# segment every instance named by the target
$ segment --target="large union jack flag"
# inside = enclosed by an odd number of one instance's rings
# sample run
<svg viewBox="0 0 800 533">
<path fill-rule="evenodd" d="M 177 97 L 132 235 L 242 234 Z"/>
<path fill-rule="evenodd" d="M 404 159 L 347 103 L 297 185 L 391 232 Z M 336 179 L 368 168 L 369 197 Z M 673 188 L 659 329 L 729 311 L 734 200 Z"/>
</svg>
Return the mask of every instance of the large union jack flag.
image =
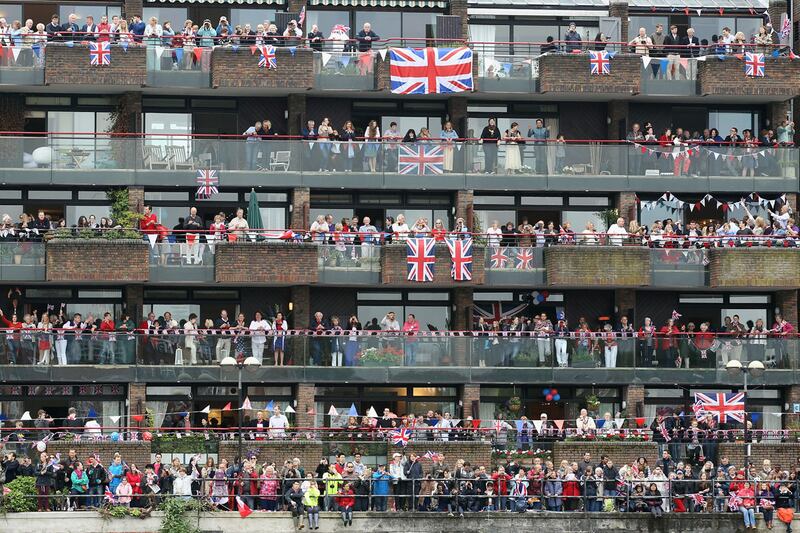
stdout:
<svg viewBox="0 0 800 533">
<path fill-rule="evenodd" d="M 452 279 L 456 281 L 472 281 L 472 238 L 467 239 L 447 239 L 446 243 L 450 252 L 452 262 L 451 275 Z"/>
<path fill-rule="evenodd" d="M 196 192 L 196 199 L 208 199 L 219 192 L 218 189 L 219 179 L 216 174 L 217 170 L 198 170 L 196 180 L 199 186 Z"/>
<path fill-rule="evenodd" d="M 483 317 L 485 320 L 498 322 L 509 319 L 519 314 L 528 307 L 527 303 L 517 305 L 509 304 L 505 305 L 501 302 L 491 303 L 491 310 L 487 309 L 486 304 L 481 304 L 477 303 L 473 304 L 473 316 L 476 322 L 479 317 Z"/>
<path fill-rule="evenodd" d="M 492 253 L 490 257 L 492 269 L 499 269 L 506 268 L 509 258 L 504 248 L 498 246 L 492 249 Z"/>
<path fill-rule="evenodd" d="M 590 57 L 590 75 L 610 75 L 610 57 L 607 51 L 589 51 Z"/>
<path fill-rule="evenodd" d="M 263 68 L 276 69 L 277 67 L 275 47 L 271 45 L 266 45 L 264 46 L 260 46 L 259 49 L 261 53 L 259 60 L 258 67 Z"/>
<path fill-rule="evenodd" d="M 517 250 L 516 259 L 516 263 L 515 268 L 518 270 L 531 270 L 533 263 L 533 250 L 528 247 L 524 247 Z"/>
<path fill-rule="evenodd" d="M 111 58 L 110 42 L 89 42 L 90 58 L 90 65 L 97 66 L 110 66 Z"/>
<path fill-rule="evenodd" d="M 401 428 L 390 432 L 389 437 L 390 441 L 395 445 L 406 446 L 411 438 L 411 430 L 405 428 Z"/>
<path fill-rule="evenodd" d="M 719 423 L 727 423 L 729 418 L 741 423 L 745 423 L 745 397 L 743 392 L 736 393 L 695 393 L 696 402 L 703 404 L 699 410 L 695 412 L 698 417 L 706 414 L 711 414 L 717 419 Z"/>
<path fill-rule="evenodd" d="M 427 144 L 411 145 L 400 144 L 398 156 L 398 171 L 400 174 L 417 175 L 426 175 L 443 174 L 444 154 L 442 146 L 431 145 Z"/>
<path fill-rule="evenodd" d="M 757 53 L 745 52 L 745 72 L 746 76 L 757 77 L 765 77 L 765 58 L 763 53 Z"/>
<path fill-rule="evenodd" d="M 472 70 L 473 54 L 471 49 L 465 47 L 452 49 L 446 48 L 429 48 L 420 49 L 414 48 L 393 48 L 389 50 L 390 62 L 391 92 L 395 94 L 438 94 L 463 92 L 473 90 L 473 77 Z"/>
<path fill-rule="evenodd" d="M 410 281 L 425 282 L 432 282 L 434 274 L 435 254 L 435 239 L 429 238 L 417 238 L 407 240 L 407 259 L 408 273 L 407 278 Z"/>
</svg>

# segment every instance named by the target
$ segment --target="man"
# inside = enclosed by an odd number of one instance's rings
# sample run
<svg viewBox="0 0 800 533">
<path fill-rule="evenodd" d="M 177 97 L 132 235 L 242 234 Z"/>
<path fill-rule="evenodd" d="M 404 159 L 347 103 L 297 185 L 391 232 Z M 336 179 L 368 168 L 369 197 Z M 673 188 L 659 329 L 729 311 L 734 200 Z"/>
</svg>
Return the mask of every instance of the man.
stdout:
<svg viewBox="0 0 800 533">
<path fill-rule="evenodd" d="M 82 345 L 81 338 L 82 332 L 87 326 L 82 320 L 82 315 L 79 313 L 74 313 L 72 320 L 66 322 L 60 327 L 65 330 L 73 330 L 71 334 L 65 335 L 67 343 L 66 350 L 68 364 L 77 364 L 81 360 Z"/>
<path fill-rule="evenodd" d="M 389 172 L 398 172 L 398 146 L 397 141 L 403 138 L 398 128 L 396 121 L 392 121 L 388 130 L 385 131 L 383 136 L 384 140 L 385 158 L 385 170 Z"/>
<path fill-rule="evenodd" d="M 354 456 L 353 467 L 355 475 L 359 477 L 363 476 L 365 471 L 367 467 L 362 461 L 362 455 L 359 453 L 355 453 Z"/>
<path fill-rule="evenodd" d="M 236 212 L 236 216 L 228 223 L 228 232 L 243 238 L 245 235 L 245 230 L 249 230 L 249 225 L 247 221 L 244 217 L 244 210 L 241 208 L 237 208 Z"/>
<path fill-rule="evenodd" d="M 202 264 L 203 261 L 202 256 L 203 246 L 200 242 L 200 236 L 198 232 L 202 231 L 204 227 L 202 219 L 197 215 L 197 207 L 191 207 L 189 216 L 184 219 L 183 230 L 185 230 L 185 244 L 182 244 L 184 251 L 183 255 L 187 264 Z"/>
<path fill-rule="evenodd" d="M 738 129 L 734 127 L 730 129 L 729 135 L 725 137 L 724 142 L 728 146 L 727 153 L 730 156 L 735 156 L 737 151 L 737 145 L 741 143 L 742 139 L 738 134 Z M 736 157 L 726 157 L 726 164 L 731 176 L 739 176 L 739 170 Z"/>
<path fill-rule="evenodd" d="M 305 127 L 301 128 L 301 136 L 304 142 L 303 145 L 302 157 L 304 170 L 315 170 L 320 168 L 317 161 L 318 157 L 318 149 L 315 150 L 316 142 L 318 135 L 314 120 L 308 120 Z"/>
<path fill-rule="evenodd" d="M 656 466 L 660 468 L 664 474 L 664 475 L 669 477 L 670 473 L 674 471 L 676 467 L 676 464 L 671 455 L 669 450 L 664 449 L 662 453 L 662 457 L 656 462 Z"/>
<path fill-rule="evenodd" d="M 86 22 L 81 29 L 81 33 L 83 31 L 82 40 L 93 41 L 97 40 L 98 26 L 94 22 L 93 16 L 87 15 L 85 19 Z"/>
<path fill-rule="evenodd" d="M 498 144 L 501 138 L 500 132 L 496 125 L 496 120 L 489 117 L 487 125 L 483 129 L 480 137 L 480 141 L 482 145 L 484 154 L 484 172 L 487 174 L 494 174 L 497 169 L 497 162 Z"/>
<path fill-rule="evenodd" d="M 83 40 L 82 36 L 79 34 L 80 30 L 80 26 L 76 23 L 79 20 L 77 15 L 73 13 L 68 15 L 68 22 L 61 28 L 62 32 L 62 36 L 66 41 L 75 40 Z"/>
<path fill-rule="evenodd" d="M 652 44 L 652 51 L 651 55 L 654 57 L 664 57 L 664 49 L 665 35 L 663 32 L 663 24 L 659 23 L 656 25 L 655 32 L 650 35 L 650 40 Z M 654 69 L 654 73 L 656 72 Z"/>
<path fill-rule="evenodd" d="M 420 484 L 424 474 L 423 467 L 417 455 L 411 452 L 409 459 L 404 468 L 405 477 L 410 481 L 411 497 L 412 504 L 410 505 L 411 509 L 416 507 L 413 502 L 416 502 L 418 496 L 420 491 Z"/>
<path fill-rule="evenodd" d="M 625 220 L 621 217 L 617 219 L 615 224 L 611 225 L 607 231 L 609 238 L 609 244 L 616 246 L 622 246 L 628 234 L 625 225 Z"/>
<path fill-rule="evenodd" d="M 393 477 L 386 470 L 386 464 L 378 464 L 378 470 L 372 474 L 372 485 L 373 509 L 374 511 L 385 512 L 387 509 L 387 502 L 390 491 L 391 484 L 393 481 Z"/>
<path fill-rule="evenodd" d="M 535 172 L 538 174 L 547 174 L 547 159 L 546 161 L 547 146 L 546 142 L 549 137 L 550 133 L 549 129 L 545 128 L 542 119 L 536 119 L 535 124 L 535 128 L 529 128 L 527 136 L 530 138 L 534 139 L 535 153 Z"/>
<path fill-rule="evenodd" d="M 686 69 L 686 75 L 688 80 L 692 80 L 696 79 L 697 65 L 697 60 L 695 59 L 701 55 L 700 41 L 695 35 L 695 30 L 691 27 L 687 29 L 687 35 L 681 41 L 683 47 L 680 53 L 684 57 L 689 58 Z"/>
<path fill-rule="evenodd" d="M 275 406 L 273 413 L 269 420 L 270 434 L 272 438 L 278 439 L 282 439 L 286 437 L 285 429 L 289 427 L 289 423 L 287 417 L 282 414 L 279 406 Z"/>
<path fill-rule="evenodd" d="M 346 467 L 346 457 L 344 453 L 340 453 L 336 455 L 336 459 L 334 465 L 335 470 L 340 474 L 344 474 Z"/>
<path fill-rule="evenodd" d="M 627 151 L 629 164 L 629 174 L 638 176 L 642 174 L 642 167 L 643 157 L 638 148 L 629 146 Z M 626 140 L 630 143 L 643 143 L 645 139 L 639 123 L 633 123 L 631 130 L 626 136 Z"/>
<path fill-rule="evenodd" d="M 579 472 L 584 472 L 588 469 L 594 470 L 595 466 L 592 461 L 590 452 L 585 452 L 583 458 L 579 463 Z"/>
<path fill-rule="evenodd" d="M 589 433 L 593 433 L 595 429 L 595 424 L 594 419 L 588 416 L 588 411 L 585 409 L 581 409 L 580 415 L 576 420 L 576 427 L 578 435 L 583 435 Z"/>
<path fill-rule="evenodd" d="M 566 52 L 569 53 L 580 51 L 581 47 L 581 39 L 580 35 L 577 31 L 575 22 L 571 22 L 569 25 L 568 30 L 565 36 L 564 41 L 566 42 L 565 49 Z"/>
<path fill-rule="evenodd" d="M 0 463 L 0 470 L 5 471 L 5 484 L 10 483 L 16 479 L 19 475 L 19 471 L 20 465 L 15 452 L 9 452 Z"/>
<path fill-rule="evenodd" d="M 230 24 L 225 16 L 221 16 L 219 20 L 218 24 L 215 30 L 217 35 L 221 35 L 224 29 L 228 35 L 233 35 L 234 29 Z"/>
<path fill-rule="evenodd" d="M 228 316 L 227 310 L 222 309 L 219 317 L 214 324 L 215 329 L 220 330 L 216 345 L 215 352 L 217 361 L 221 361 L 230 355 L 231 339 L 227 336 L 230 328 L 230 322 Z"/>
<path fill-rule="evenodd" d="M 245 138 L 245 156 L 248 169 L 255 170 L 258 157 L 260 136 L 263 131 L 262 126 L 262 122 L 256 121 L 253 125 L 247 128 L 242 134 Z"/>
<path fill-rule="evenodd" d="M 136 42 L 141 42 L 146 26 L 142 19 L 140 15 L 133 15 L 131 22 L 129 25 L 129 30 L 133 35 Z"/>
<path fill-rule="evenodd" d="M 394 311 L 389 311 L 385 316 L 380 323 L 382 330 L 387 331 L 400 331 L 401 327 L 399 321 L 397 321 L 396 316 Z"/>
<path fill-rule="evenodd" d="M 678 36 L 678 30 L 676 25 L 670 25 L 670 32 L 664 39 L 664 48 L 667 53 L 668 63 L 666 76 L 668 80 L 679 79 L 680 56 L 682 39 Z"/>
<path fill-rule="evenodd" d="M 370 22 L 366 22 L 363 26 L 363 29 L 357 34 L 356 38 L 358 42 L 358 51 L 363 52 L 368 51 L 372 49 L 373 41 L 379 40 L 380 38 L 376 33 L 372 31 Z"/>
<path fill-rule="evenodd" d="M 358 233 L 360 234 L 361 244 L 361 257 L 364 259 L 369 259 L 372 255 L 372 248 L 378 241 L 377 228 L 371 224 L 371 218 L 366 216 L 363 219 L 362 224 L 358 229 Z"/>
<path fill-rule="evenodd" d="M 45 30 L 48 36 L 48 40 L 53 41 L 60 40 L 61 25 L 60 24 L 58 15 L 54 14 L 51 18 L 51 22 L 46 25 Z"/>
<path fill-rule="evenodd" d="M 725 54 L 731 54 L 731 48 L 730 44 L 734 42 L 734 35 L 729 27 L 723 27 L 722 34 L 719 38 L 719 43 L 723 48 Z"/>
<path fill-rule="evenodd" d="M 646 34 L 646 29 L 640 26 L 637 36 L 632 39 L 628 44 L 633 48 L 633 53 L 644 56 L 648 56 L 653 45 L 652 40 Z"/>
<path fill-rule="evenodd" d="M 320 338 L 330 327 L 322 312 L 317 311 L 311 321 L 310 330 L 314 333 L 310 342 L 311 354 L 311 361 L 313 365 L 318 366 L 322 365 L 322 360 L 325 353 L 330 346 L 330 340 Z"/>
</svg>

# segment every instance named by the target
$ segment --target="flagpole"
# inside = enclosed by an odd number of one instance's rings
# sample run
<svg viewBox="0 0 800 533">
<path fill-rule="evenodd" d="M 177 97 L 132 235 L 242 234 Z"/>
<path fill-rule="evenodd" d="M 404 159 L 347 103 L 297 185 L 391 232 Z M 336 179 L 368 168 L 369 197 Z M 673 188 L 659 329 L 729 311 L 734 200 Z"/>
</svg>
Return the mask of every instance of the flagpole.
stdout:
<svg viewBox="0 0 800 533">
<path fill-rule="evenodd" d="M 242 425 L 243 421 L 243 396 L 242 375 L 244 368 L 254 370 L 260 367 L 261 363 L 254 357 L 247 357 L 244 361 L 230 356 L 226 356 L 219 364 L 223 369 L 236 367 L 238 371 L 237 389 L 239 406 L 238 411 L 238 445 L 239 465 L 241 465 L 243 458 L 243 429 Z"/>
<path fill-rule="evenodd" d="M 763 375 L 765 368 L 763 362 L 756 360 L 752 361 L 745 367 L 740 360 L 730 360 L 725 366 L 726 370 L 732 378 L 740 373 L 743 375 L 743 390 L 744 396 L 743 400 L 744 422 L 744 430 L 745 450 L 746 454 L 745 461 L 745 465 L 746 479 L 749 479 L 750 475 L 751 449 L 751 444 L 748 438 L 749 434 L 747 422 L 747 411 L 746 407 L 748 388 L 748 374 L 752 373 L 753 377 L 757 378 Z"/>
</svg>

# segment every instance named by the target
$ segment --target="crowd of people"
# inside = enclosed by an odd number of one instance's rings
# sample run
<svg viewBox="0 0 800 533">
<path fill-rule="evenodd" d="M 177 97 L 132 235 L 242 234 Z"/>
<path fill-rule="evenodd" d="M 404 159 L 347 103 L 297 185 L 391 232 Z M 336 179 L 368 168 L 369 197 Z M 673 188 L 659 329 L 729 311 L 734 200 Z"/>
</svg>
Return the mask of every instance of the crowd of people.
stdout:
<svg viewBox="0 0 800 533">
<path fill-rule="evenodd" d="M 659 460 L 651 466 L 643 456 L 618 466 L 605 454 L 596 461 L 588 451 L 579 459 L 555 463 L 547 457 L 536 457 L 522 465 L 512 457 L 498 465 L 474 465 L 460 458 L 451 464 L 443 453 L 393 453 L 390 461 L 367 465 L 359 452 L 350 459 L 343 453 L 336 453 L 332 463 L 324 456 L 317 465 L 303 465 L 299 458 L 289 458 L 282 463 L 259 461 L 256 454 L 232 461 L 195 455 L 184 465 L 178 457 L 165 464 L 159 452 L 142 470 L 116 453 L 107 467 L 96 454 L 82 459 L 73 448 L 64 458 L 42 450 L 36 462 L 8 451 L 1 462 L 7 484 L 22 475 L 36 478 L 38 511 L 89 509 L 112 505 L 151 508 L 167 498 L 199 499 L 218 510 L 252 509 L 266 512 L 291 511 L 295 529 L 318 529 L 321 511 L 337 513 L 345 526 L 352 525 L 353 513 L 371 510 L 396 512 L 411 511 L 442 513 L 451 516 L 483 512 L 645 512 L 659 519 L 666 513 L 708 513 L 741 512 L 745 527 L 755 529 L 755 512 L 761 513 L 766 526 L 771 529 L 776 518 L 789 528 L 795 510 L 799 462 L 794 465 L 774 465 L 768 458 L 760 465 L 735 465 L 724 455 L 717 466 L 703 457 L 675 461 L 666 449 Z"/>
</svg>

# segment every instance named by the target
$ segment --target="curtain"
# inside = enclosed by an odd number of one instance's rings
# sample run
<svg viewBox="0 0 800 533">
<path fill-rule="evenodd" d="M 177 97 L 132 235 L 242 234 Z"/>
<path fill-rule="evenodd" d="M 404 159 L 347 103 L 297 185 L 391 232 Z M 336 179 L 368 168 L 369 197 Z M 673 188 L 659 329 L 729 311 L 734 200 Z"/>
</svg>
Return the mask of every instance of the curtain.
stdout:
<svg viewBox="0 0 800 533">
<path fill-rule="evenodd" d="M 480 402 L 479 407 L 479 417 L 482 422 L 480 426 L 487 427 L 492 427 L 491 421 L 494 420 L 496 408 L 498 404 L 490 402 Z"/>
<path fill-rule="evenodd" d="M 153 414 L 154 428 L 161 428 L 165 418 L 165 413 L 167 408 L 168 402 L 166 401 L 157 401 L 147 400 L 147 409 L 152 410 Z"/>
</svg>

